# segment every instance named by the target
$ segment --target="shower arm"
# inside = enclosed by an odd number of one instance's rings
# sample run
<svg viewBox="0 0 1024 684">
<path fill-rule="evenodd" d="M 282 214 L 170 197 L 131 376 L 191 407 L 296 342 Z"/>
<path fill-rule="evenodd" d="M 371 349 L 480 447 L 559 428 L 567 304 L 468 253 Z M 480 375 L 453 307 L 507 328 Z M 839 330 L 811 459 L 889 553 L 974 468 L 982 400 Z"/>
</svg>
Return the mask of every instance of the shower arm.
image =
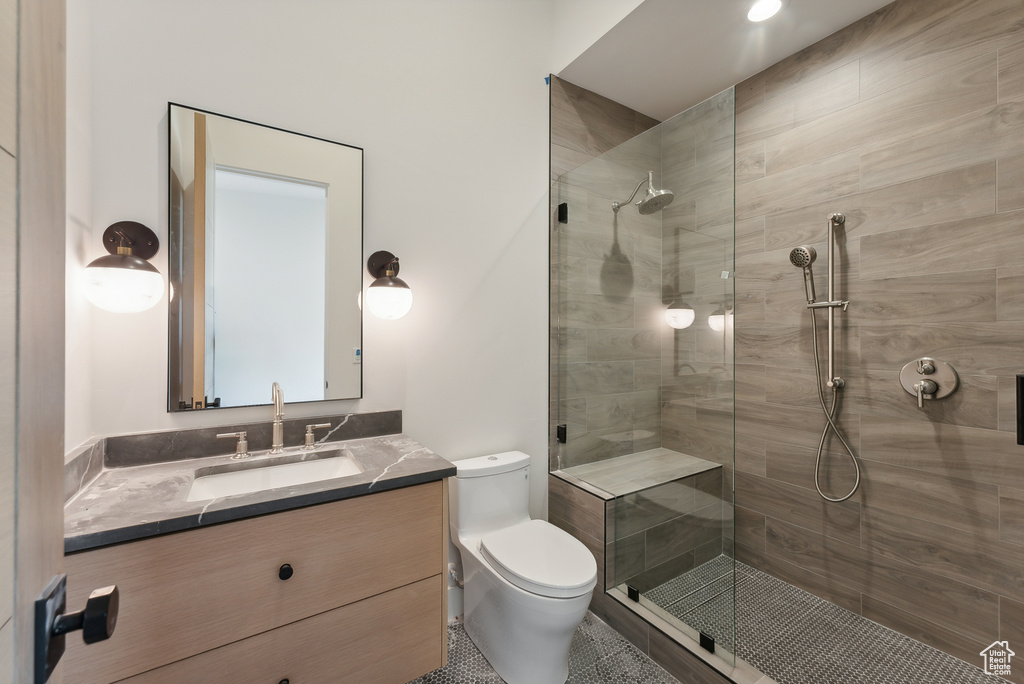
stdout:
<svg viewBox="0 0 1024 684">
<path fill-rule="evenodd" d="M 629 203 L 635 196 L 645 181 L 646 180 L 651 188 L 653 189 L 653 171 L 651 171 L 646 179 L 643 179 L 639 182 L 629 198 L 622 202 L 617 202 L 613 201 L 612 206 L 613 212 L 617 213 L 622 205 Z"/>
</svg>

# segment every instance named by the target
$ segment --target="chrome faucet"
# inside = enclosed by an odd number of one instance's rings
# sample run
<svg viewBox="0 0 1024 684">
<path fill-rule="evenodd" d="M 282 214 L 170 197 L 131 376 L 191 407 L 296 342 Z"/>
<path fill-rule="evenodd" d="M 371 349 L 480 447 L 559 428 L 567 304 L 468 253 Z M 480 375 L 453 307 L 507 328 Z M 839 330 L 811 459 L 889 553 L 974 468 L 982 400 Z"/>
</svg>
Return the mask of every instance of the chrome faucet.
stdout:
<svg viewBox="0 0 1024 684">
<path fill-rule="evenodd" d="M 274 382 L 272 386 L 272 398 L 275 412 L 272 430 L 272 444 L 270 454 L 278 454 L 283 452 L 283 396 L 283 392 L 277 382 Z"/>
</svg>

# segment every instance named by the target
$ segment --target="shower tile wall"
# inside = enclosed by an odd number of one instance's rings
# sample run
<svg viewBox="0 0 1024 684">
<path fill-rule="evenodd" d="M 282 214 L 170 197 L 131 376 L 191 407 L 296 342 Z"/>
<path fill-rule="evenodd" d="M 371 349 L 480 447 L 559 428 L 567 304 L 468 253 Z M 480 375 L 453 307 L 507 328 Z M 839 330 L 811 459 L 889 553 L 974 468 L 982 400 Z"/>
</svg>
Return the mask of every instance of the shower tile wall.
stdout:
<svg viewBox="0 0 1024 684">
<path fill-rule="evenodd" d="M 1015 445 L 1014 373 L 1024 372 L 1024 5 L 1019 0 L 900 0 L 737 86 L 736 477 L 737 556 L 740 560 L 976 665 L 982 649 L 999 638 L 1024 648 L 1024 448 Z M 839 294 L 853 303 L 839 316 L 838 372 L 847 379 L 840 423 L 860 457 L 865 475 L 859 492 L 847 503 L 825 504 L 814 491 L 813 465 L 822 419 L 814 392 L 811 334 L 800 273 L 787 262 L 790 248 L 806 243 L 818 248 L 817 292 L 824 292 L 826 215 L 833 210 L 847 214 L 839 242 Z M 932 356 L 954 365 L 963 384 L 955 395 L 919 408 L 897 381 L 900 367 L 919 356 Z M 825 487 L 836 495 L 851 485 L 849 462 L 832 444 Z M 684 451 L 709 459 L 715 448 L 704 436 L 713 425 L 700 420 Z M 1024 683 L 1023 665 L 1012 679 Z"/>
<path fill-rule="evenodd" d="M 605 157 L 591 175 L 575 174 L 571 185 L 558 186 L 557 175 L 610 150 L 657 124 L 653 119 L 552 76 L 551 97 L 552 125 L 552 204 L 568 203 L 570 219 L 552 239 L 552 366 L 561 372 L 552 375 L 551 400 L 562 404 L 552 406 L 552 433 L 557 415 L 568 425 L 569 439 L 560 452 L 552 437 L 552 469 L 596 461 L 661 446 L 659 374 L 660 332 L 656 318 L 661 301 L 661 217 L 640 215 L 629 206 L 617 215 L 612 212 L 611 202 L 624 199 L 651 168 L 660 177 L 660 137 L 654 132 Z M 565 363 L 559 366 L 557 356 L 561 349 Z"/>
</svg>

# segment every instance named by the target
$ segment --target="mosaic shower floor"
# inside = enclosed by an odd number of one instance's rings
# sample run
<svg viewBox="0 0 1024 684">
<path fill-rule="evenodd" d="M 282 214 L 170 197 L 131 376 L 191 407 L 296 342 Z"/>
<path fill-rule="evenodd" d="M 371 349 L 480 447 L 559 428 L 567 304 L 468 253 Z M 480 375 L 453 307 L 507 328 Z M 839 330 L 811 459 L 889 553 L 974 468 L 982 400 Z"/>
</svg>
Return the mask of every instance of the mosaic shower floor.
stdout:
<svg viewBox="0 0 1024 684">
<path fill-rule="evenodd" d="M 679 684 L 679 682 L 597 617 L 588 612 L 575 634 L 570 651 L 568 684 Z M 470 639 L 461 623 L 451 623 L 448 627 L 448 665 L 415 680 L 409 684 L 502 684 L 502 681 Z"/>
<path fill-rule="evenodd" d="M 1005 680 L 985 674 L 981 669 L 842 608 L 738 561 L 736 565 L 736 655 L 781 684 L 991 684 Z M 730 617 L 733 604 L 732 559 L 721 556 L 645 593 L 645 597 L 693 627 L 713 635 L 721 646 L 733 651 Z"/>
</svg>

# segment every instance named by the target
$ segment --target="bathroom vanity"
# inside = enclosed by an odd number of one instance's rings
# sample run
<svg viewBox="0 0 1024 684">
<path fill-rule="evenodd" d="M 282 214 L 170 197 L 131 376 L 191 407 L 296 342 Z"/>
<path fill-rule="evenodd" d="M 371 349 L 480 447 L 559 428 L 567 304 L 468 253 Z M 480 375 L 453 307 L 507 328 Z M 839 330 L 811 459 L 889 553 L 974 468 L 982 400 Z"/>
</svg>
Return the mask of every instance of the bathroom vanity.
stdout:
<svg viewBox="0 0 1024 684">
<path fill-rule="evenodd" d="M 446 663 L 447 476 L 454 474 L 454 466 L 401 434 L 324 444 L 317 448 L 341 452 L 358 464 L 362 472 L 333 479 L 191 502 L 184 495 L 199 472 L 243 462 L 220 456 L 106 469 L 66 504 L 66 566 L 69 579 L 69 605 L 78 605 L 97 586 L 116 584 L 122 597 L 117 627 L 111 640 L 86 647 L 71 637 L 63 665 L 66 680 L 82 684 L 181 682 L 254 683 L 352 681 L 402 684 Z"/>
</svg>

